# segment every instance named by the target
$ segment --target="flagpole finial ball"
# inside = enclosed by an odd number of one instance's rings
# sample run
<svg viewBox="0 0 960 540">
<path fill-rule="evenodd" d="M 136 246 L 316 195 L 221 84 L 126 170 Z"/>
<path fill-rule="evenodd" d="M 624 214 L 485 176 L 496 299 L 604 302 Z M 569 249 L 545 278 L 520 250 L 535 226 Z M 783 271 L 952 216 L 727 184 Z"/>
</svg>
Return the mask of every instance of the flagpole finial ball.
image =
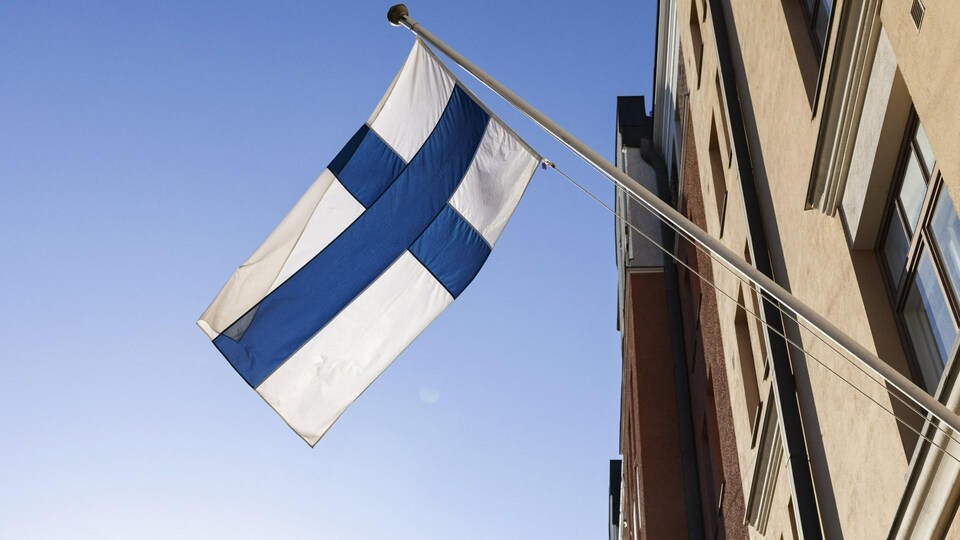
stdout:
<svg viewBox="0 0 960 540">
<path fill-rule="evenodd" d="M 401 21 L 409 15 L 409 11 L 405 4 L 395 4 L 388 11 L 387 17 L 390 24 L 397 26 L 401 26 Z"/>
</svg>

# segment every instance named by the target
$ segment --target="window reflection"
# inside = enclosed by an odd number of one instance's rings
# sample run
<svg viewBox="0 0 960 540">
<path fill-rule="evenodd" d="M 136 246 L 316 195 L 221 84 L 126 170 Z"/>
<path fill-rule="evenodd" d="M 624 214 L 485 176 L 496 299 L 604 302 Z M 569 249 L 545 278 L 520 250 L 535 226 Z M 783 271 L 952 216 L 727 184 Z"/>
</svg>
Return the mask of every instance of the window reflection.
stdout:
<svg viewBox="0 0 960 540">
<path fill-rule="evenodd" d="M 936 159 L 934 155 L 922 125 L 918 125 L 915 140 L 919 151 L 926 167 L 926 173 L 931 174 L 936 163 Z"/>
<path fill-rule="evenodd" d="M 807 26 L 811 33 L 818 55 L 823 53 L 829 28 L 830 17 L 833 5 L 833 0 L 803 0 L 802 5 L 804 9 L 807 20 Z"/>
<path fill-rule="evenodd" d="M 909 290 L 903 310 L 903 315 L 925 384 L 931 393 L 935 391 L 949 352 L 952 348 L 957 336 L 957 326 L 953 319 L 943 290 L 940 286 L 929 251 L 923 251 L 915 279 Z"/>
<path fill-rule="evenodd" d="M 947 280 L 955 297 L 960 297 L 960 220 L 950 197 L 944 186 L 939 197 L 933 216 L 931 227 L 932 235 L 947 275 Z"/>
<path fill-rule="evenodd" d="M 821 50 L 822 50 L 825 44 L 832 3 L 830 0 L 820 0 L 820 5 L 817 11 L 814 23 L 814 31 Z"/>
<path fill-rule="evenodd" d="M 915 154 L 911 152 L 909 155 L 908 161 L 899 195 L 900 202 L 907 218 L 908 226 L 910 232 L 915 231 L 919 218 L 927 188 L 923 174 L 921 170 Z"/>
<path fill-rule="evenodd" d="M 894 212 L 889 224 L 886 241 L 883 249 L 888 269 L 894 283 L 898 283 L 902 274 L 906 259 L 909 247 L 909 241 L 898 213 Z"/>
</svg>

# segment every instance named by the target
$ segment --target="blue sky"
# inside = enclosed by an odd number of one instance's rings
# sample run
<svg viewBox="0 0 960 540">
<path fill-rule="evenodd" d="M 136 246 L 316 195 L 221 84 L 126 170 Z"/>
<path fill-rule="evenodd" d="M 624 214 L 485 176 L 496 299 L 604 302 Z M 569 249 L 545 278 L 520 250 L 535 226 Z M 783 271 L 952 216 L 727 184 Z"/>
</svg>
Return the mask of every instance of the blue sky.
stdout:
<svg viewBox="0 0 960 540">
<path fill-rule="evenodd" d="M 250 254 L 369 115 L 413 44 L 412 34 L 385 23 L 386 2 L 6 2 L 0 4 L 0 219 L 4 263 L 0 267 L 4 388 L 0 401 L 0 539 L 25 538 L 272 538 L 375 539 L 605 538 L 609 458 L 617 457 L 620 371 L 612 217 L 554 173 L 539 171 L 482 272 L 467 291 L 404 353 L 311 450 L 269 409 L 220 356 L 194 322 L 236 266 Z M 651 93 L 655 1 L 598 3 L 489 1 L 475 4 L 425 0 L 408 3 L 413 17 L 598 151 L 613 157 L 615 96 Z M 542 154 L 610 201 L 613 188 L 507 105 L 455 68 L 471 89 Z"/>
</svg>

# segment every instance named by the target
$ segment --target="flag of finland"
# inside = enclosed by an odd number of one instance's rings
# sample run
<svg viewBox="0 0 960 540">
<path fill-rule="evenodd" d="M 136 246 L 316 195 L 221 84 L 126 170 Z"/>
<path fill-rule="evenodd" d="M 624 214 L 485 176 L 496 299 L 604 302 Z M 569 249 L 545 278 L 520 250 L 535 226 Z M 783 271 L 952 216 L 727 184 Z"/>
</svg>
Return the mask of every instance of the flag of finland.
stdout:
<svg viewBox="0 0 960 540">
<path fill-rule="evenodd" d="M 419 39 L 378 107 L 254 254 L 234 273 L 197 323 L 241 376 L 309 445 L 314 445 L 344 411 L 403 350 L 463 291 L 478 273 L 520 199 L 541 157 L 479 103 Z"/>
</svg>

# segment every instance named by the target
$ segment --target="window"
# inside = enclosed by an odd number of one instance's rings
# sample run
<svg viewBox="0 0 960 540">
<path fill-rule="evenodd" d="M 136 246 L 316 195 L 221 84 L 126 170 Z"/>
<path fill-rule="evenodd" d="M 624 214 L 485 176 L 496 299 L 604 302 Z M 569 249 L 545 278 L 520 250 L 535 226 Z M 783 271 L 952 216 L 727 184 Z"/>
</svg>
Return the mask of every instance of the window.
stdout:
<svg viewBox="0 0 960 540">
<path fill-rule="evenodd" d="M 718 138 L 718 133 L 716 117 L 711 126 L 711 132 L 709 144 L 709 153 L 711 168 L 713 193 L 716 204 L 719 228 L 720 231 L 718 236 L 722 237 L 723 233 L 727 200 L 727 189 L 722 155 Z"/>
<path fill-rule="evenodd" d="M 803 89 L 811 109 L 815 107 L 822 60 L 824 56 L 825 41 L 817 39 L 810 21 L 815 21 L 818 0 L 781 0 L 781 6 L 796 59 L 796 65 L 803 84 Z M 821 11 L 821 16 L 828 20 L 830 8 Z M 825 31 L 829 26 L 829 22 L 826 22 Z"/>
<path fill-rule="evenodd" d="M 704 504 L 701 508 L 705 530 L 715 530 L 720 525 L 717 517 L 720 513 L 725 487 L 721 444 L 717 414 L 713 375 L 708 372 L 706 382 L 706 389 L 705 410 L 703 414 L 701 427 L 700 442 L 698 449 L 698 465 L 700 470 L 701 484 L 701 497 Z"/>
<path fill-rule="evenodd" d="M 955 206 L 945 187 L 933 152 L 922 126 L 914 117 L 909 124 L 891 196 L 885 229 L 878 252 L 885 268 L 891 295 L 901 327 L 915 362 L 915 373 L 930 394 L 935 392 L 958 335 L 960 284 L 960 220 Z"/>
<path fill-rule="evenodd" d="M 730 144 L 728 126 L 726 116 L 726 104 L 723 95 L 719 71 L 717 71 L 715 79 L 715 85 L 717 97 L 720 109 L 720 128 L 722 129 L 724 141 L 727 150 L 726 155 L 728 166 L 732 164 L 732 145 Z"/>
<path fill-rule="evenodd" d="M 829 23 L 833 5 L 833 0 L 800 0 L 802 4 L 806 17 L 807 26 L 811 33 L 818 56 L 822 55 L 825 46 Z"/>
<path fill-rule="evenodd" d="M 767 405 L 765 415 L 760 446 L 757 451 L 752 478 L 747 495 L 745 521 L 761 535 L 765 534 L 784 454 L 784 450 L 779 428 L 777 407 Z M 772 403 L 772 390 L 767 403 Z"/>
<path fill-rule="evenodd" d="M 738 358 L 746 404 L 746 410 L 752 431 L 754 422 L 760 403 L 756 366 L 747 313 L 743 306 L 747 305 L 744 299 L 743 286 L 741 286 L 738 299 L 738 304 L 734 318 Z"/>
<path fill-rule="evenodd" d="M 699 88 L 704 47 L 697 11 L 695 3 L 691 3 L 691 14 L 689 23 L 693 47 L 693 51 L 695 66 L 697 73 L 697 87 Z"/>
</svg>

